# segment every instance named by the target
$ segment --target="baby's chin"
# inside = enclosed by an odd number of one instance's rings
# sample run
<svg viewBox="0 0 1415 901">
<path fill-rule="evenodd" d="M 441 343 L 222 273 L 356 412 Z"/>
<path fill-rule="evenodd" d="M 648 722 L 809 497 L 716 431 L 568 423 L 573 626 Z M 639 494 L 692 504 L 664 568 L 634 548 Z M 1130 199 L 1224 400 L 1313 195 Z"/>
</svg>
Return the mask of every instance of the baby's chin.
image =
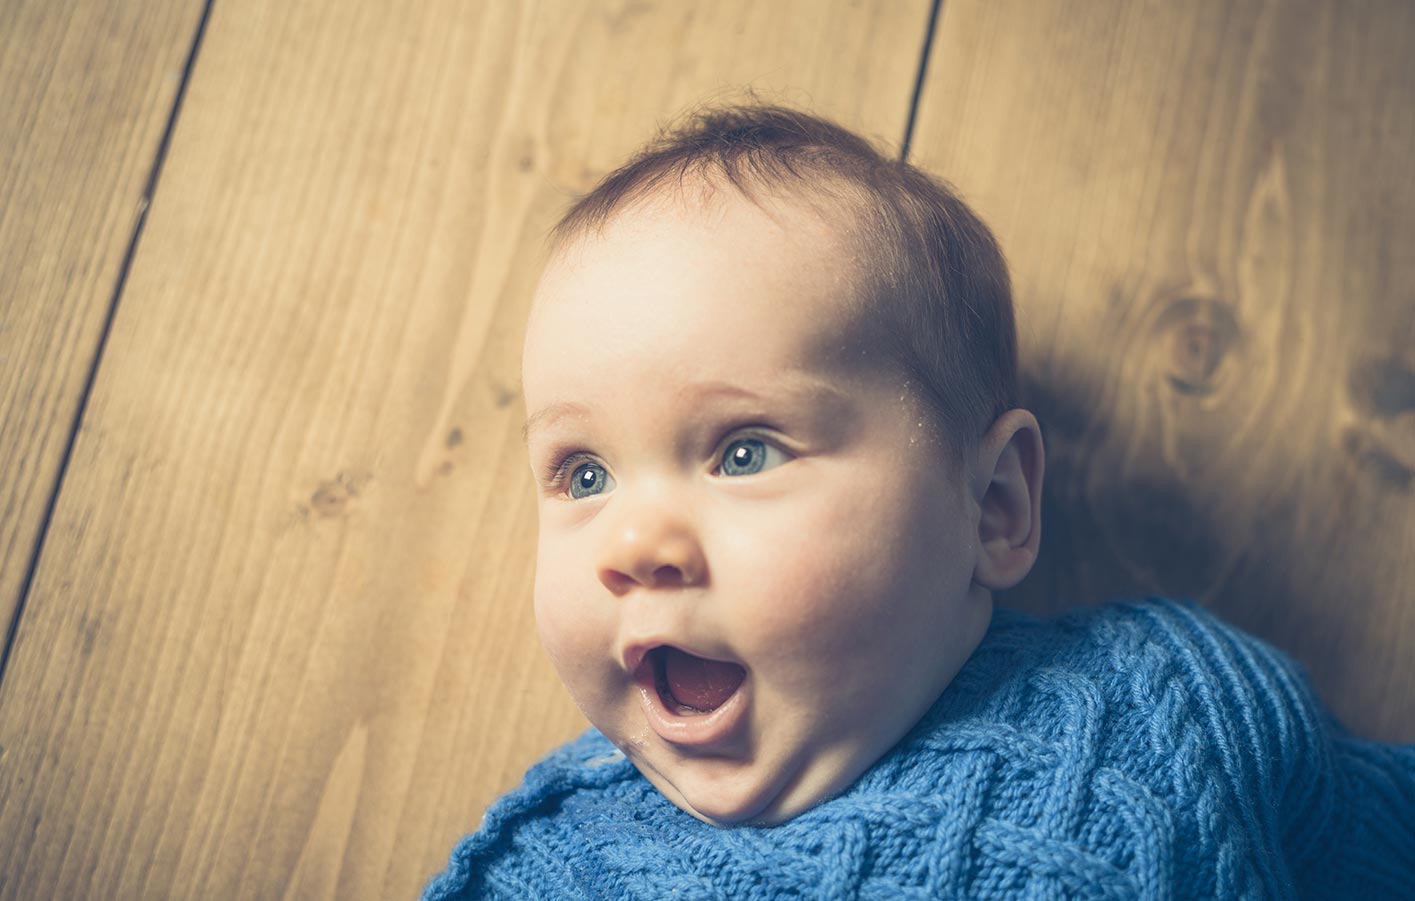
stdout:
<svg viewBox="0 0 1415 901">
<path fill-rule="evenodd" d="M 832 767 L 821 761 L 804 768 L 785 768 L 769 773 L 757 772 L 749 765 L 741 772 L 713 777 L 688 771 L 692 764 L 680 768 L 673 779 L 636 759 L 635 764 L 643 775 L 672 803 L 701 821 L 720 827 L 743 825 L 770 827 L 789 821 L 845 790 L 869 766 L 869 762 L 847 769 Z"/>
</svg>

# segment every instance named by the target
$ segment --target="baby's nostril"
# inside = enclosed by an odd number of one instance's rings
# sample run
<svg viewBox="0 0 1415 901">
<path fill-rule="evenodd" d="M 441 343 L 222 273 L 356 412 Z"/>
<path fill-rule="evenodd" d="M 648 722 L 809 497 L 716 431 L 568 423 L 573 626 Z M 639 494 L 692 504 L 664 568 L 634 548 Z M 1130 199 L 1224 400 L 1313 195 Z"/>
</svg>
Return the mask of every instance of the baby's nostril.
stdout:
<svg viewBox="0 0 1415 901">
<path fill-rule="evenodd" d="M 674 565 L 662 565 L 652 571 L 651 580 L 654 587 L 675 587 L 683 585 L 686 581 L 683 571 Z"/>
<path fill-rule="evenodd" d="M 598 575 L 601 583 L 615 596 L 622 596 L 632 589 L 639 582 L 630 575 L 612 567 L 600 568 Z"/>
</svg>

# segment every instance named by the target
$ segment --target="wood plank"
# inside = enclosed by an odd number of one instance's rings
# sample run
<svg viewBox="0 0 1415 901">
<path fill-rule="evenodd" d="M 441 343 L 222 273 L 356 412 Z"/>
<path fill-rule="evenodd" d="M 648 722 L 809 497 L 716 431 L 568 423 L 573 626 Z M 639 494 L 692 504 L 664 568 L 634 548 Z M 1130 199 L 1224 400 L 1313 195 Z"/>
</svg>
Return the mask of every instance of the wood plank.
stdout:
<svg viewBox="0 0 1415 901">
<path fill-rule="evenodd" d="M 1049 453 L 1043 558 L 1036 574 L 1011 597 L 1018 605 L 1047 610 L 1135 591 L 1192 596 L 1302 659 L 1326 701 L 1359 733 L 1392 740 L 1415 741 L 1415 451 L 1415 188 L 1409 152 L 1415 145 L 1415 10 L 1409 3 L 1237 2 L 1163 4 L 948 0 L 919 112 L 916 160 L 956 182 L 998 232 L 1013 269 L 1020 308 L 1028 401 L 1042 415 Z"/>
<path fill-rule="evenodd" d="M 745 83 L 897 141 L 903 135 L 928 3 L 782 2 L 367 4 L 225 0 L 215 5 L 162 181 L 59 504 L 0 701 L 0 856 L 0 897 L 410 898 L 445 861 L 452 844 L 540 753 L 584 727 L 536 647 L 529 608 L 535 513 L 519 432 L 518 361 L 522 316 L 541 256 L 541 237 L 559 209 L 679 108 Z"/>
<path fill-rule="evenodd" d="M 89 377 L 119 273 L 139 216 L 145 186 L 170 114 L 202 8 L 200 0 L 136 4 L 97 4 L 66 0 L 18 0 L 0 4 L 0 170 L 0 464 L 0 629 L 8 633 L 57 480 L 80 400 Z"/>
</svg>

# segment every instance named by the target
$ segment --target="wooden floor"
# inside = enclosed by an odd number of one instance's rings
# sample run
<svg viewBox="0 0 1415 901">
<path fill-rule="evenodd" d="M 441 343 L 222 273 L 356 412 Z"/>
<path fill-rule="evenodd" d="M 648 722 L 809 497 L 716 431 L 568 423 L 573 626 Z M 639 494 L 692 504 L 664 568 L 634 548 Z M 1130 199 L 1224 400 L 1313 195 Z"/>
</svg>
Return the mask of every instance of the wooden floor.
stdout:
<svg viewBox="0 0 1415 901">
<path fill-rule="evenodd" d="M 1043 562 L 1007 601 L 1042 612 L 1135 591 L 1191 595 L 1302 659 L 1327 702 L 1360 734 L 1415 742 L 1415 53 L 1415 7 L 1408 3 L 1048 0 L 664 0 L 633 2 L 158 0 L 132 4 L 0 0 L 0 622 L 11 624 L 0 670 L 0 898 L 412 898 L 490 801 L 547 748 L 584 727 L 534 643 L 529 604 L 535 517 L 519 433 L 518 338 L 545 231 L 560 209 L 678 111 L 746 89 L 836 117 L 953 181 L 999 231 L 1018 289 L 1028 400 L 1043 418 L 1049 450 Z"/>
</svg>

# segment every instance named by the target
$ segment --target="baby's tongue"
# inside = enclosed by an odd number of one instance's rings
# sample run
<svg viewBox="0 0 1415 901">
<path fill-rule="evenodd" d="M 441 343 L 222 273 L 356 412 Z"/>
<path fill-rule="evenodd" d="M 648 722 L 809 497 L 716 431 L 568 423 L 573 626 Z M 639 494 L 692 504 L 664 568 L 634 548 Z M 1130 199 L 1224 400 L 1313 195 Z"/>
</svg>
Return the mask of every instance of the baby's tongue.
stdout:
<svg viewBox="0 0 1415 901">
<path fill-rule="evenodd" d="M 664 674 L 669 687 L 676 699 L 683 705 L 705 712 L 714 710 L 726 701 L 737 689 L 745 677 L 744 669 L 736 664 L 707 660 L 668 646 L 664 651 Z"/>
</svg>

